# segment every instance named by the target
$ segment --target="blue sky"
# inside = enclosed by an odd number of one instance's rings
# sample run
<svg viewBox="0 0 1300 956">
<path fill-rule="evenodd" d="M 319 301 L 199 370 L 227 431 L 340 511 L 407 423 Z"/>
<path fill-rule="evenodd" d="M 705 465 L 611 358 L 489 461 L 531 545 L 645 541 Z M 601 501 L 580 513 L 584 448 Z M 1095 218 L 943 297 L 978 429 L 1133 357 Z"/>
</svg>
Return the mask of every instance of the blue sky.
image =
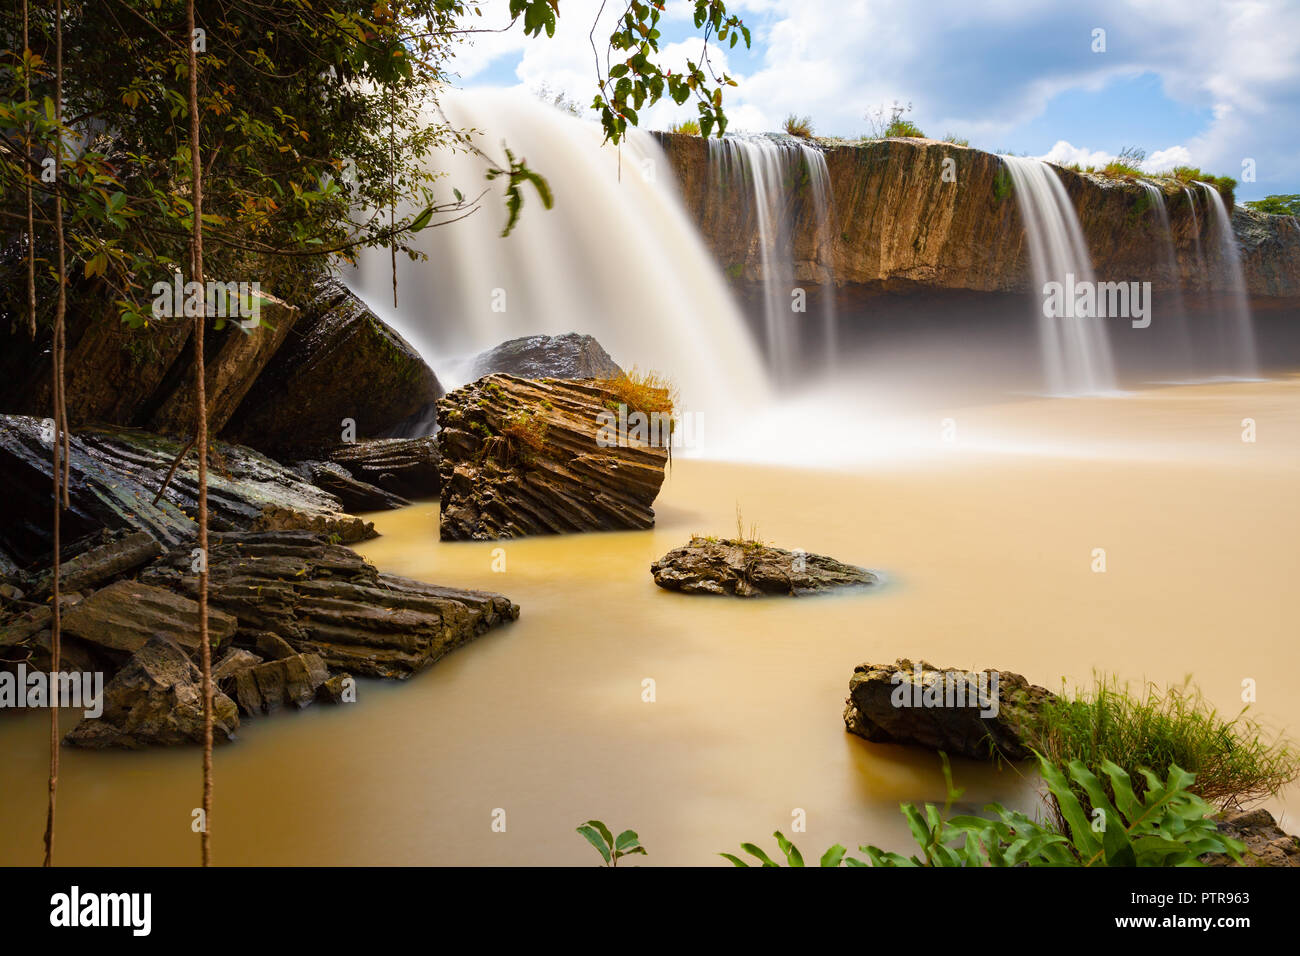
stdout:
<svg viewBox="0 0 1300 956">
<path fill-rule="evenodd" d="M 866 112 L 896 102 L 913 105 L 909 117 L 931 136 L 959 135 L 981 148 L 1042 156 L 1062 162 L 1102 163 L 1128 145 L 1147 149 L 1151 171 L 1186 162 L 1239 180 L 1239 200 L 1300 190 L 1300 4 L 1292 0 L 1096 0 L 1084 4 L 1055 0 L 824 0 L 732 0 L 729 7 L 744 18 L 754 35 L 754 47 L 714 51 L 714 56 L 740 83 L 727 91 L 727 109 L 734 129 L 773 130 L 789 112 L 811 116 L 818 134 L 856 137 L 869 129 Z M 560 27 L 554 39 L 526 40 L 520 31 L 479 35 L 456 56 L 462 85 L 536 88 L 542 83 L 587 104 L 594 91 L 592 52 L 587 38 L 600 0 L 560 0 Z M 690 0 L 669 0 L 663 30 L 665 63 L 697 59 L 701 45 L 690 20 Z M 642 114 L 642 125 L 655 129 L 693 115 L 693 109 L 665 102 Z M 505 22 L 503 1 L 484 3 L 485 22 Z M 623 3 L 609 0 L 601 31 Z M 1252 159 L 1257 181 L 1249 182 L 1243 168 Z"/>
</svg>

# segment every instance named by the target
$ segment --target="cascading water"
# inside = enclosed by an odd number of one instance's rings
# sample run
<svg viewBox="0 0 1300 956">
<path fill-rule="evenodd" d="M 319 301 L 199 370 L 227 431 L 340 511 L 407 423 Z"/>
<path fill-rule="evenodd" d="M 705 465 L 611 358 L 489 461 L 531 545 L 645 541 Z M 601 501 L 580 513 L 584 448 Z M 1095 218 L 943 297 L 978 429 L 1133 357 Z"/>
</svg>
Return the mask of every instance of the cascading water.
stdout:
<svg viewBox="0 0 1300 956">
<path fill-rule="evenodd" d="M 1074 283 L 1094 281 L 1092 263 L 1075 209 L 1055 172 L 1043 161 L 1021 157 L 1001 156 L 1012 181 L 1029 246 L 1035 313 L 1039 318 L 1040 341 L 1048 389 L 1055 394 L 1093 394 L 1114 389 L 1116 383 L 1107 334 L 1101 319 L 1074 316 L 1048 317 L 1042 309 L 1044 287 L 1051 281 L 1067 285 L 1072 275 Z"/>
<path fill-rule="evenodd" d="M 1222 320 L 1215 324 L 1219 331 L 1220 364 L 1237 377 L 1253 378 L 1258 376 L 1258 364 L 1253 326 L 1240 256 L 1227 207 L 1216 188 L 1198 180 L 1196 184 L 1205 191 L 1218 247 L 1224 297 Z"/>
<path fill-rule="evenodd" d="M 812 145 L 764 136 L 733 135 L 708 141 L 711 184 L 717 190 L 741 181 L 747 188 L 755 216 L 758 263 L 762 281 L 763 336 L 769 367 L 778 381 L 789 382 L 800 365 L 800 346 L 809 339 L 793 293 L 796 286 L 794 247 L 795 208 L 798 190 L 808 186 L 814 206 L 817 257 L 829 251 L 831 222 L 829 173 L 824 154 Z M 817 261 L 823 343 L 827 361 L 837 353 L 833 277 L 830 267 Z"/>
<path fill-rule="evenodd" d="M 680 202 L 671 172 L 653 136 L 635 131 L 618 150 L 602 146 L 599 128 L 526 97 L 494 90 L 447 94 L 441 104 L 450 123 L 474 131 L 474 143 L 495 158 L 503 143 L 549 181 L 555 206 L 547 212 L 527 184 L 522 216 L 510 237 L 500 236 L 505 214 L 501 188 L 493 187 L 468 219 L 418 233 L 411 243 L 428 261 L 398 260 L 399 308 L 392 307 L 392 266 L 388 249 L 365 250 L 347 280 L 368 305 L 413 343 L 449 388 L 463 383 L 467 356 L 521 335 L 577 331 L 592 334 L 623 367 L 659 371 L 679 386 L 679 409 L 705 418 L 702 442 L 721 437 L 727 419 L 736 419 L 767 398 L 762 362 L 724 280 Z M 432 154 L 426 162 L 442 174 L 438 191 L 447 199 L 454 187 L 470 197 L 484 189 L 484 161 L 468 151 Z"/>
<path fill-rule="evenodd" d="M 1171 291 L 1162 304 L 1161 331 L 1169 329 L 1164 340 L 1168 347 L 1175 367 L 1180 373 L 1193 371 L 1194 361 L 1182 289 L 1181 272 L 1174 243 L 1171 223 L 1163 190 L 1155 184 L 1143 181 L 1139 183 L 1146 193 L 1156 211 L 1164 238 L 1162 258 Z M 1166 306 L 1169 314 L 1164 315 Z"/>
<path fill-rule="evenodd" d="M 1205 264 L 1201 242 L 1199 221 L 1195 196 L 1195 192 L 1189 186 L 1184 186 L 1183 191 L 1187 195 L 1192 219 L 1194 243 L 1197 269 L 1197 274 L 1200 282 L 1204 283 Z"/>
</svg>

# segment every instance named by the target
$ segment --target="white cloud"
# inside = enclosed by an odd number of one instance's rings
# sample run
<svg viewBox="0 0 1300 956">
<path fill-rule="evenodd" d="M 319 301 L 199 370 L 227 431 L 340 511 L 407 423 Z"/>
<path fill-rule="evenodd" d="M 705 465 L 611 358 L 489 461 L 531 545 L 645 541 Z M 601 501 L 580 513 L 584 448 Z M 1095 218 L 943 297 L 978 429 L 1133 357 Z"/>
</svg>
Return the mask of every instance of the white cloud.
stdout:
<svg viewBox="0 0 1300 956">
<path fill-rule="evenodd" d="M 1077 147 L 1064 140 L 1059 140 L 1049 151 L 1038 158 L 1053 163 L 1064 166 L 1075 165 L 1101 167 L 1115 159 L 1115 155 L 1102 150 L 1091 151 L 1085 147 Z"/>
</svg>

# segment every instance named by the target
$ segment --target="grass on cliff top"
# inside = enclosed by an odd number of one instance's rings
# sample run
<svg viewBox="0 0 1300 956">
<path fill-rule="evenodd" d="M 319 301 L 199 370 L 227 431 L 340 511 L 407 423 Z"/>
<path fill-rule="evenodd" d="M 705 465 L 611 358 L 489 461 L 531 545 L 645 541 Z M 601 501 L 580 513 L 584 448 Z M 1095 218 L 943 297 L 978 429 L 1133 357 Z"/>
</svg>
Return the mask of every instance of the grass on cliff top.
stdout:
<svg viewBox="0 0 1300 956">
<path fill-rule="evenodd" d="M 1109 759 L 1129 772 L 1139 797 L 1146 784 L 1140 768 L 1149 768 L 1162 778 L 1172 764 L 1196 775 L 1190 790 L 1222 809 L 1235 808 L 1273 796 L 1300 774 L 1300 760 L 1292 744 L 1283 738 L 1266 736 L 1261 727 L 1242 712 L 1232 719 L 1222 717 L 1190 683 L 1161 691 L 1152 684 L 1136 694 L 1113 677 L 1097 678 L 1091 691 L 1068 698 L 1062 696 L 1044 706 L 1029 734 L 1031 746 L 1058 767 L 1078 759 L 1103 782 L 1102 761 Z"/>
<path fill-rule="evenodd" d="M 810 116 L 801 117 L 792 113 L 787 116 L 783 125 L 784 131 L 789 135 L 804 139 L 811 139 L 814 134 L 812 121 Z"/>
<path fill-rule="evenodd" d="M 702 132 L 698 120 L 694 119 L 688 119 L 680 123 L 672 123 L 669 127 L 669 132 L 673 133 L 698 136 Z"/>
</svg>

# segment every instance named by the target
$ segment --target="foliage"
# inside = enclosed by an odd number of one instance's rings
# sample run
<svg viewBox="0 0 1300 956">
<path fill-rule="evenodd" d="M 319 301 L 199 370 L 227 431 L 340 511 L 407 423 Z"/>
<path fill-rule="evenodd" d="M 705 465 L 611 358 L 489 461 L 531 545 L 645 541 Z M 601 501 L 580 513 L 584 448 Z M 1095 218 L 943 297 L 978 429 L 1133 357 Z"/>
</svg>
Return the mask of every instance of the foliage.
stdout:
<svg viewBox="0 0 1300 956">
<path fill-rule="evenodd" d="M 1228 720 L 1218 714 L 1189 683 L 1162 691 L 1149 684 L 1140 695 L 1132 693 L 1114 678 L 1098 679 L 1090 693 L 1072 699 L 1061 696 L 1043 706 L 1029 732 L 1030 745 L 1051 763 L 1062 767 L 1076 760 L 1098 777 L 1110 757 L 1134 778 L 1134 787 L 1140 795 L 1143 785 L 1138 768 L 1182 767 L 1196 777 L 1190 791 L 1219 808 L 1235 807 L 1276 794 L 1300 773 L 1300 759 L 1287 741 L 1267 738 L 1259 726 L 1241 713 Z"/>
<path fill-rule="evenodd" d="M 1005 199 L 1011 193 L 1013 186 L 1013 181 L 1005 165 L 999 165 L 998 170 L 994 177 L 993 186 L 993 192 L 996 200 L 1001 201 Z"/>
<path fill-rule="evenodd" d="M 517 457 L 529 451 L 534 452 L 540 451 L 545 447 L 548 431 L 547 420 L 533 412 L 521 410 L 510 417 L 502 427 L 501 432 L 506 439 L 509 455 Z"/>
<path fill-rule="evenodd" d="M 960 138 L 950 133 L 944 137 L 944 142 L 963 147 L 970 147 L 969 139 L 965 138 Z"/>
<path fill-rule="evenodd" d="M 897 118 L 889 124 L 884 133 L 884 137 L 903 137 L 924 138 L 925 135 L 922 130 L 912 122 L 905 119 Z"/>
<path fill-rule="evenodd" d="M 621 832 L 616 838 L 603 822 L 593 819 L 575 829 L 601 854 L 605 866 L 613 868 L 617 866 L 619 859 L 632 855 L 648 855 L 647 851 L 640 843 L 637 833 L 629 829 Z"/>
<path fill-rule="evenodd" d="M 696 136 L 700 135 L 700 126 L 698 120 L 692 119 L 688 119 L 682 122 L 671 124 L 668 132 L 686 135 L 692 135 Z"/>
<path fill-rule="evenodd" d="M 617 376 L 594 380 L 597 386 L 615 395 L 618 401 L 627 405 L 630 410 L 642 412 L 648 416 L 658 413 L 662 418 L 673 419 L 678 396 L 677 388 L 668 378 L 654 371 L 641 371 L 635 367 Z"/>
<path fill-rule="evenodd" d="M 1300 216 L 1300 194 L 1284 194 L 1280 195 L 1270 195 L 1261 200 L 1249 201 L 1244 204 L 1257 211 L 1265 213 L 1279 215 Z"/>
<path fill-rule="evenodd" d="M 784 131 L 789 135 L 809 140 L 813 135 L 813 127 L 810 115 L 801 117 L 791 112 L 786 118 L 783 124 Z"/>
<path fill-rule="evenodd" d="M 1163 781 L 1148 769 L 1142 772 L 1145 784 L 1139 796 L 1128 773 L 1108 760 L 1102 763 L 1109 787 L 1077 760 L 1069 764 L 1067 772 L 1040 757 L 1040 770 L 1050 792 L 1064 811 L 1064 825 L 1040 822 L 994 803 L 985 808 L 990 816 L 948 816 L 949 807 L 962 793 L 953 787 L 947 757 L 943 760 L 949 795 L 942 812 L 931 803 L 920 809 L 908 803 L 901 807 L 919 851 L 909 857 L 865 844 L 858 849 L 876 867 L 1039 866 L 1090 867 L 1195 866 L 1203 854 L 1220 853 L 1239 859 L 1245 845 L 1221 833 L 1210 818 L 1213 808 L 1189 789 L 1194 776 L 1172 765 Z M 822 855 L 821 866 L 867 866 L 836 843 Z M 778 844 L 791 866 L 804 866 L 800 852 L 778 832 Z M 741 847 L 764 866 L 780 866 L 756 846 L 747 842 Z M 1077 786 L 1086 792 L 1093 808 L 1091 819 L 1073 790 Z M 751 865 L 731 854 L 723 853 L 736 867 Z"/>
<path fill-rule="evenodd" d="M 1106 164 L 1101 171 L 1102 175 L 1116 179 L 1141 177 L 1145 174 L 1137 166 L 1129 165 L 1117 159 Z"/>
<path fill-rule="evenodd" d="M 658 102 L 666 93 L 678 106 L 694 97 L 702 135 L 709 136 L 715 129 L 721 138 L 728 123 L 722 107 L 722 87 L 737 85 L 728 74 L 714 71 L 709 50 L 711 40 L 734 48 L 742 38 L 747 48 L 751 40 L 750 31 L 738 17 L 729 14 L 723 0 L 694 0 L 694 27 L 702 32 L 703 42 L 699 63 L 688 58 L 685 73 L 664 70 L 654 59 L 662 37 L 658 25 L 663 12 L 661 4 L 630 0 L 609 38 L 605 64 L 613 62 L 607 69 L 598 62 L 599 91 L 591 106 L 599 115 L 608 141 L 618 144 L 630 125 L 637 125 L 639 111 Z M 552 0 L 510 0 L 512 8 L 549 8 Z M 539 15 L 544 18 L 550 15 L 543 9 Z"/>
<path fill-rule="evenodd" d="M 912 112 L 912 103 L 903 105 L 896 101 L 889 106 L 881 105 L 867 111 L 864 116 L 870 128 L 870 135 L 865 138 L 878 139 L 894 136 L 924 137 L 924 135 L 915 124 L 904 118 L 904 114 Z"/>
</svg>

